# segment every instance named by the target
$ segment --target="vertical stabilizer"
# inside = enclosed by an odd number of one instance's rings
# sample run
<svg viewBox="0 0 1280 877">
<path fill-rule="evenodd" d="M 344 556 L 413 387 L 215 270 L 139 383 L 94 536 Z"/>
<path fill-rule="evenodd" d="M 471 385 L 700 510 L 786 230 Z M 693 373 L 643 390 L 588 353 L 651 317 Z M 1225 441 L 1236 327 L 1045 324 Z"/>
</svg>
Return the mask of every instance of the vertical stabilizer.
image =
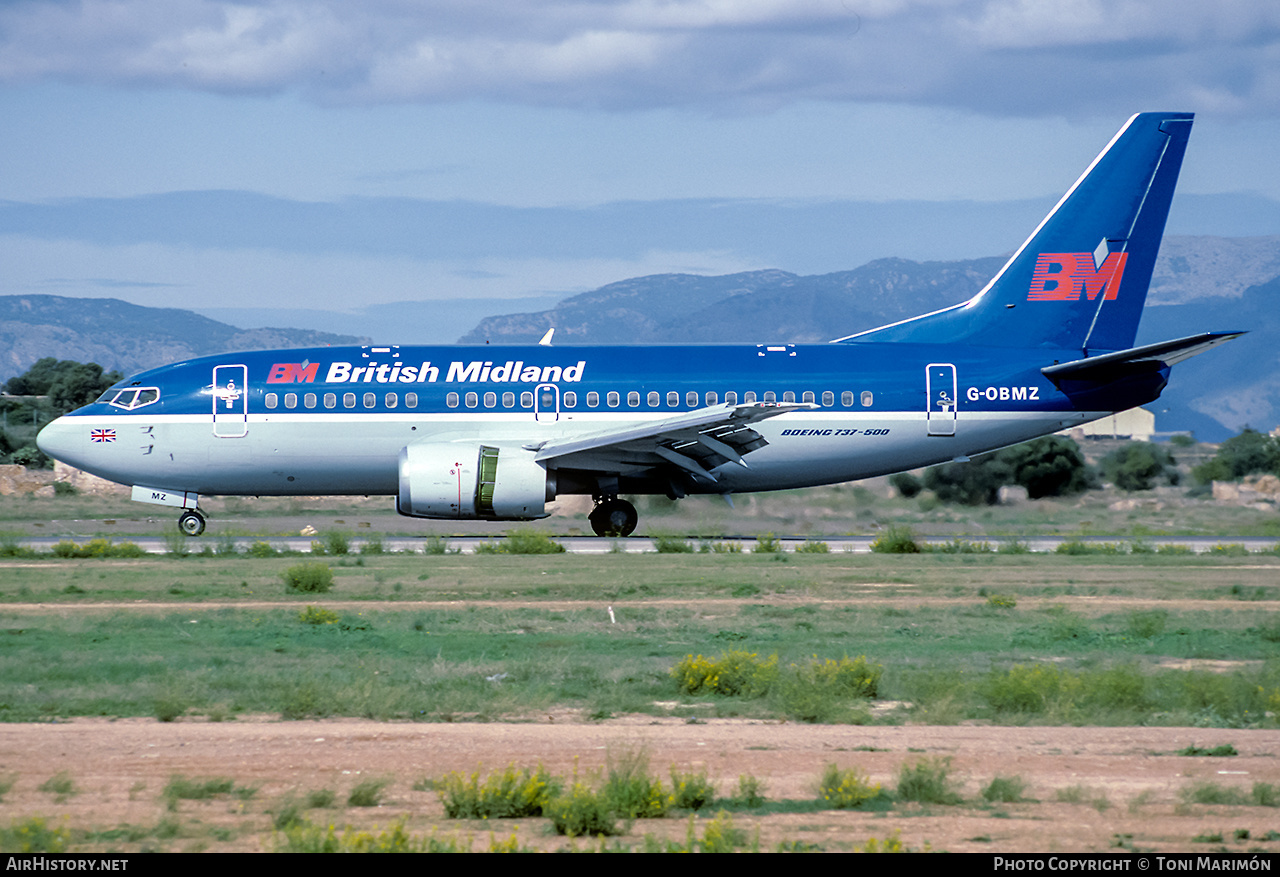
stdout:
<svg viewBox="0 0 1280 877">
<path fill-rule="evenodd" d="M 1191 113 L 1144 113 L 1133 116 L 1000 271 L 977 296 L 964 304 L 842 339 L 846 340 L 968 344 L 998 347 L 1035 347 L 1079 349 L 1086 356 L 1090 351 L 1125 349 L 1133 344 L 1192 123 Z"/>
</svg>

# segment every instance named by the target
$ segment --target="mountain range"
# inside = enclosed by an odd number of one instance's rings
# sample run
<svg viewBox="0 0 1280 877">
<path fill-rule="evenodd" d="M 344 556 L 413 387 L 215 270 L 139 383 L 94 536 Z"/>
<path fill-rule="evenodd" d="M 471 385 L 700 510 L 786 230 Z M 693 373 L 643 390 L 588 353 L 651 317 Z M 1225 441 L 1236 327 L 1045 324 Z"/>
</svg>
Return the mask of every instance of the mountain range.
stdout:
<svg viewBox="0 0 1280 877">
<path fill-rule="evenodd" d="M 1000 256 L 966 260 L 921 262 L 893 258 L 875 260 L 853 270 L 806 276 L 779 270 L 761 270 L 718 276 L 667 274 L 628 279 L 563 299 L 544 311 L 488 316 L 459 338 L 462 343 L 533 344 L 554 326 L 556 344 L 821 342 L 962 302 L 978 292 L 1007 258 Z M 1222 440 L 1246 425 L 1267 430 L 1280 421 L 1280 320 L 1273 302 L 1280 293 L 1280 237 L 1228 238 L 1172 235 L 1164 241 L 1138 337 L 1139 344 L 1214 330 L 1250 330 L 1244 338 L 1179 365 L 1165 394 L 1153 406 L 1159 431 L 1193 431 L 1202 441 Z M 21 372 L 42 356 L 91 361 L 129 373 L 184 358 L 240 349 L 367 343 L 370 339 L 306 329 L 271 328 L 243 329 L 185 310 L 148 308 L 113 299 L 76 299 L 45 295 L 0 297 L 0 380 Z M 436 303 L 414 302 L 403 305 L 400 326 L 413 326 L 418 316 L 428 320 Z M 311 322 L 318 312 L 298 311 L 273 314 L 282 321 Z"/>
</svg>

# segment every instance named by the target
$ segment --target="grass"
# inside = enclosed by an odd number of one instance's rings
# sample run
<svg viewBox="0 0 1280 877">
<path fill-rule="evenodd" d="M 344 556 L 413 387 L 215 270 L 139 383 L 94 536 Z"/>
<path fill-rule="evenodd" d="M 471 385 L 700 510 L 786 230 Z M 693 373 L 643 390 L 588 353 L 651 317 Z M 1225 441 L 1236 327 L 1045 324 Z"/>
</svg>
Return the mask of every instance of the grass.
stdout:
<svg viewBox="0 0 1280 877">
<path fill-rule="evenodd" d="M 297 562 L 286 556 L 0 559 L 0 627 L 5 633 L 5 672 L 0 675 L 0 720 L 27 721 L 81 715 L 235 718 L 240 713 L 437 720 L 518 716 L 559 705 L 601 715 L 664 711 L 654 703 L 706 704 L 710 715 L 787 716 L 807 721 L 953 721 L 1134 723 L 1272 727 L 1280 700 L 1280 668 L 1273 663 L 1280 624 L 1270 602 L 1233 599 L 1231 588 L 1274 590 L 1275 558 L 962 554 L 873 555 L 789 554 L 785 565 L 751 553 L 512 556 L 363 554 L 329 557 L 334 586 L 325 596 L 285 593 L 279 575 Z M 684 657 L 739 651 L 776 664 L 779 688 L 751 683 L 737 691 L 680 690 L 670 672 Z M 883 668 L 872 690 L 827 699 L 823 668 L 838 669 L 865 654 L 867 665 Z M 1161 669 L 1162 660 L 1228 659 L 1241 663 L 1225 672 Z M 908 701 L 894 713 L 871 717 L 865 697 Z M 123 613 L 111 603 L 178 603 L 181 609 Z M 982 590 L 1018 600 L 1015 611 L 987 606 Z M 1197 600 L 1194 610 L 1177 608 L 1177 600 Z"/>
</svg>

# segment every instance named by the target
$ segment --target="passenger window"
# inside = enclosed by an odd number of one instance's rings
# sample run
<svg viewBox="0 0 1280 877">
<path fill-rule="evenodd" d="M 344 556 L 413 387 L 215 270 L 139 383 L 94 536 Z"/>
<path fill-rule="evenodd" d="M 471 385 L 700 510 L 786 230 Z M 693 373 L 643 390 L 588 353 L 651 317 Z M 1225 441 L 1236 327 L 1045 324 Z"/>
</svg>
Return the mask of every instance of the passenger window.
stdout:
<svg viewBox="0 0 1280 877">
<path fill-rule="evenodd" d="M 748 391 L 744 393 L 744 398 L 743 400 L 745 404 L 754 404 L 757 400 L 755 391 Z"/>
<path fill-rule="evenodd" d="M 344 393 L 343 400 L 344 407 L 349 409 L 356 407 L 356 395 L 353 393 Z"/>
<path fill-rule="evenodd" d="M 405 405 L 409 408 L 416 408 L 418 404 L 418 394 L 411 392 L 405 394 Z"/>
<path fill-rule="evenodd" d="M 847 390 L 842 392 L 841 397 L 841 404 L 846 407 L 851 407 L 854 403 L 854 395 L 852 391 Z"/>
<path fill-rule="evenodd" d="M 264 400 L 266 409 L 275 409 L 278 404 L 278 395 L 275 393 L 267 393 Z"/>
<path fill-rule="evenodd" d="M 731 405 L 737 405 L 737 395 L 736 391 L 727 391 L 725 395 L 725 403 Z"/>
<path fill-rule="evenodd" d="M 336 407 L 336 394 L 332 393 L 326 393 L 324 396 L 324 407 L 330 409 Z"/>
<path fill-rule="evenodd" d="M 862 391 L 861 396 L 861 405 L 864 407 L 871 407 L 873 403 L 873 395 L 871 391 Z"/>
<path fill-rule="evenodd" d="M 572 391 L 569 391 L 564 393 L 562 398 L 563 406 L 568 408 L 572 408 L 576 407 L 576 393 Z"/>
<path fill-rule="evenodd" d="M 384 400 L 386 408 L 396 408 L 398 404 L 398 395 L 395 393 L 387 393 Z"/>
<path fill-rule="evenodd" d="M 298 398 L 296 393 L 286 393 L 284 399 L 286 409 L 293 409 L 297 407 Z"/>
<path fill-rule="evenodd" d="M 478 397 L 476 392 L 467 392 L 465 395 L 465 403 L 467 408 L 475 408 L 478 404 Z"/>
<path fill-rule="evenodd" d="M 689 408 L 696 408 L 698 405 L 698 393 L 694 391 L 688 391 L 686 394 L 686 403 Z"/>
<path fill-rule="evenodd" d="M 783 395 L 783 401 L 786 403 L 795 403 L 795 396 L 794 391 L 785 391 Z"/>
<path fill-rule="evenodd" d="M 304 406 L 309 409 L 314 409 L 317 404 L 317 395 L 314 393 L 308 393 L 304 395 Z"/>
<path fill-rule="evenodd" d="M 766 391 L 764 395 L 763 401 L 767 403 L 776 403 L 776 393 L 773 391 Z"/>
<path fill-rule="evenodd" d="M 802 398 L 803 403 L 815 403 L 815 394 L 811 391 L 804 391 Z"/>
<path fill-rule="evenodd" d="M 614 408 L 618 407 L 620 403 L 620 394 L 614 390 L 607 393 L 607 403 L 609 407 Z"/>
<path fill-rule="evenodd" d="M 589 408 L 596 408 L 599 404 L 599 394 L 595 390 L 587 393 L 586 402 Z"/>
<path fill-rule="evenodd" d="M 668 407 L 678 407 L 680 402 L 680 397 L 678 392 L 674 391 L 669 391 L 667 394 L 667 403 Z"/>
<path fill-rule="evenodd" d="M 486 408 L 492 408 L 496 407 L 497 401 L 496 393 L 492 392 L 486 392 L 484 396 L 484 404 Z"/>
<path fill-rule="evenodd" d="M 522 408 L 531 409 L 533 406 L 533 393 L 530 391 L 523 391 L 520 398 Z"/>
<path fill-rule="evenodd" d="M 374 408 L 376 405 L 376 394 L 372 392 L 366 392 L 363 397 L 363 403 L 365 408 L 370 409 Z"/>
<path fill-rule="evenodd" d="M 638 391 L 629 391 L 627 399 L 629 407 L 639 407 L 640 403 L 640 396 Z"/>
<path fill-rule="evenodd" d="M 513 392 L 508 391 L 503 393 L 502 400 L 503 407 L 508 408 L 513 408 L 515 405 L 515 396 Z"/>
<path fill-rule="evenodd" d="M 660 404 L 660 394 L 656 391 L 650 391 L 647 395 L 647 403 L 649 407 L 658 407 Z"/>
<path fill-rule="evenodd" d="M 718 394 L 714 391 L 708 391 L 705 396 L 707 405 L 712 406 L 718 404 Z"/>
<path fill-rule="evenodd" d="M 446 397 L 446 405 L 450 408 L 457 408 L 459 404 L 459 395 L 455 392 L 449 392 Z"/>
<path fill-rule="evenodd" d="M 824 391 L 822 395 L 822 405 L 829 407 L 834 405 L 834 393 L 831 391 Z"/>
</svg>

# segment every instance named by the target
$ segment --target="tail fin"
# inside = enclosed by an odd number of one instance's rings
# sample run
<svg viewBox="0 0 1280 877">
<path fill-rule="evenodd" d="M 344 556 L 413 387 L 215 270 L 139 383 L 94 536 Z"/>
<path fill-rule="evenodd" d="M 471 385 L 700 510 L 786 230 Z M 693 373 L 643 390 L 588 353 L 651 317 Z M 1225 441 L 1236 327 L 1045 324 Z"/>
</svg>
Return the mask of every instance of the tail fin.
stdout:
<svg viewBox="0 0 1280 877">
<path fill-rule="evenodd" d="M 1144 113 L 1133 116 L 1000 271 L 979 294 L 967 303 L 838 340 L 961 343 L 999 347 L 1038 347 L 1082 350 L 1120 350 L 1133 344 L 1192 123 L 1191 113 Z"/>
</svg>

